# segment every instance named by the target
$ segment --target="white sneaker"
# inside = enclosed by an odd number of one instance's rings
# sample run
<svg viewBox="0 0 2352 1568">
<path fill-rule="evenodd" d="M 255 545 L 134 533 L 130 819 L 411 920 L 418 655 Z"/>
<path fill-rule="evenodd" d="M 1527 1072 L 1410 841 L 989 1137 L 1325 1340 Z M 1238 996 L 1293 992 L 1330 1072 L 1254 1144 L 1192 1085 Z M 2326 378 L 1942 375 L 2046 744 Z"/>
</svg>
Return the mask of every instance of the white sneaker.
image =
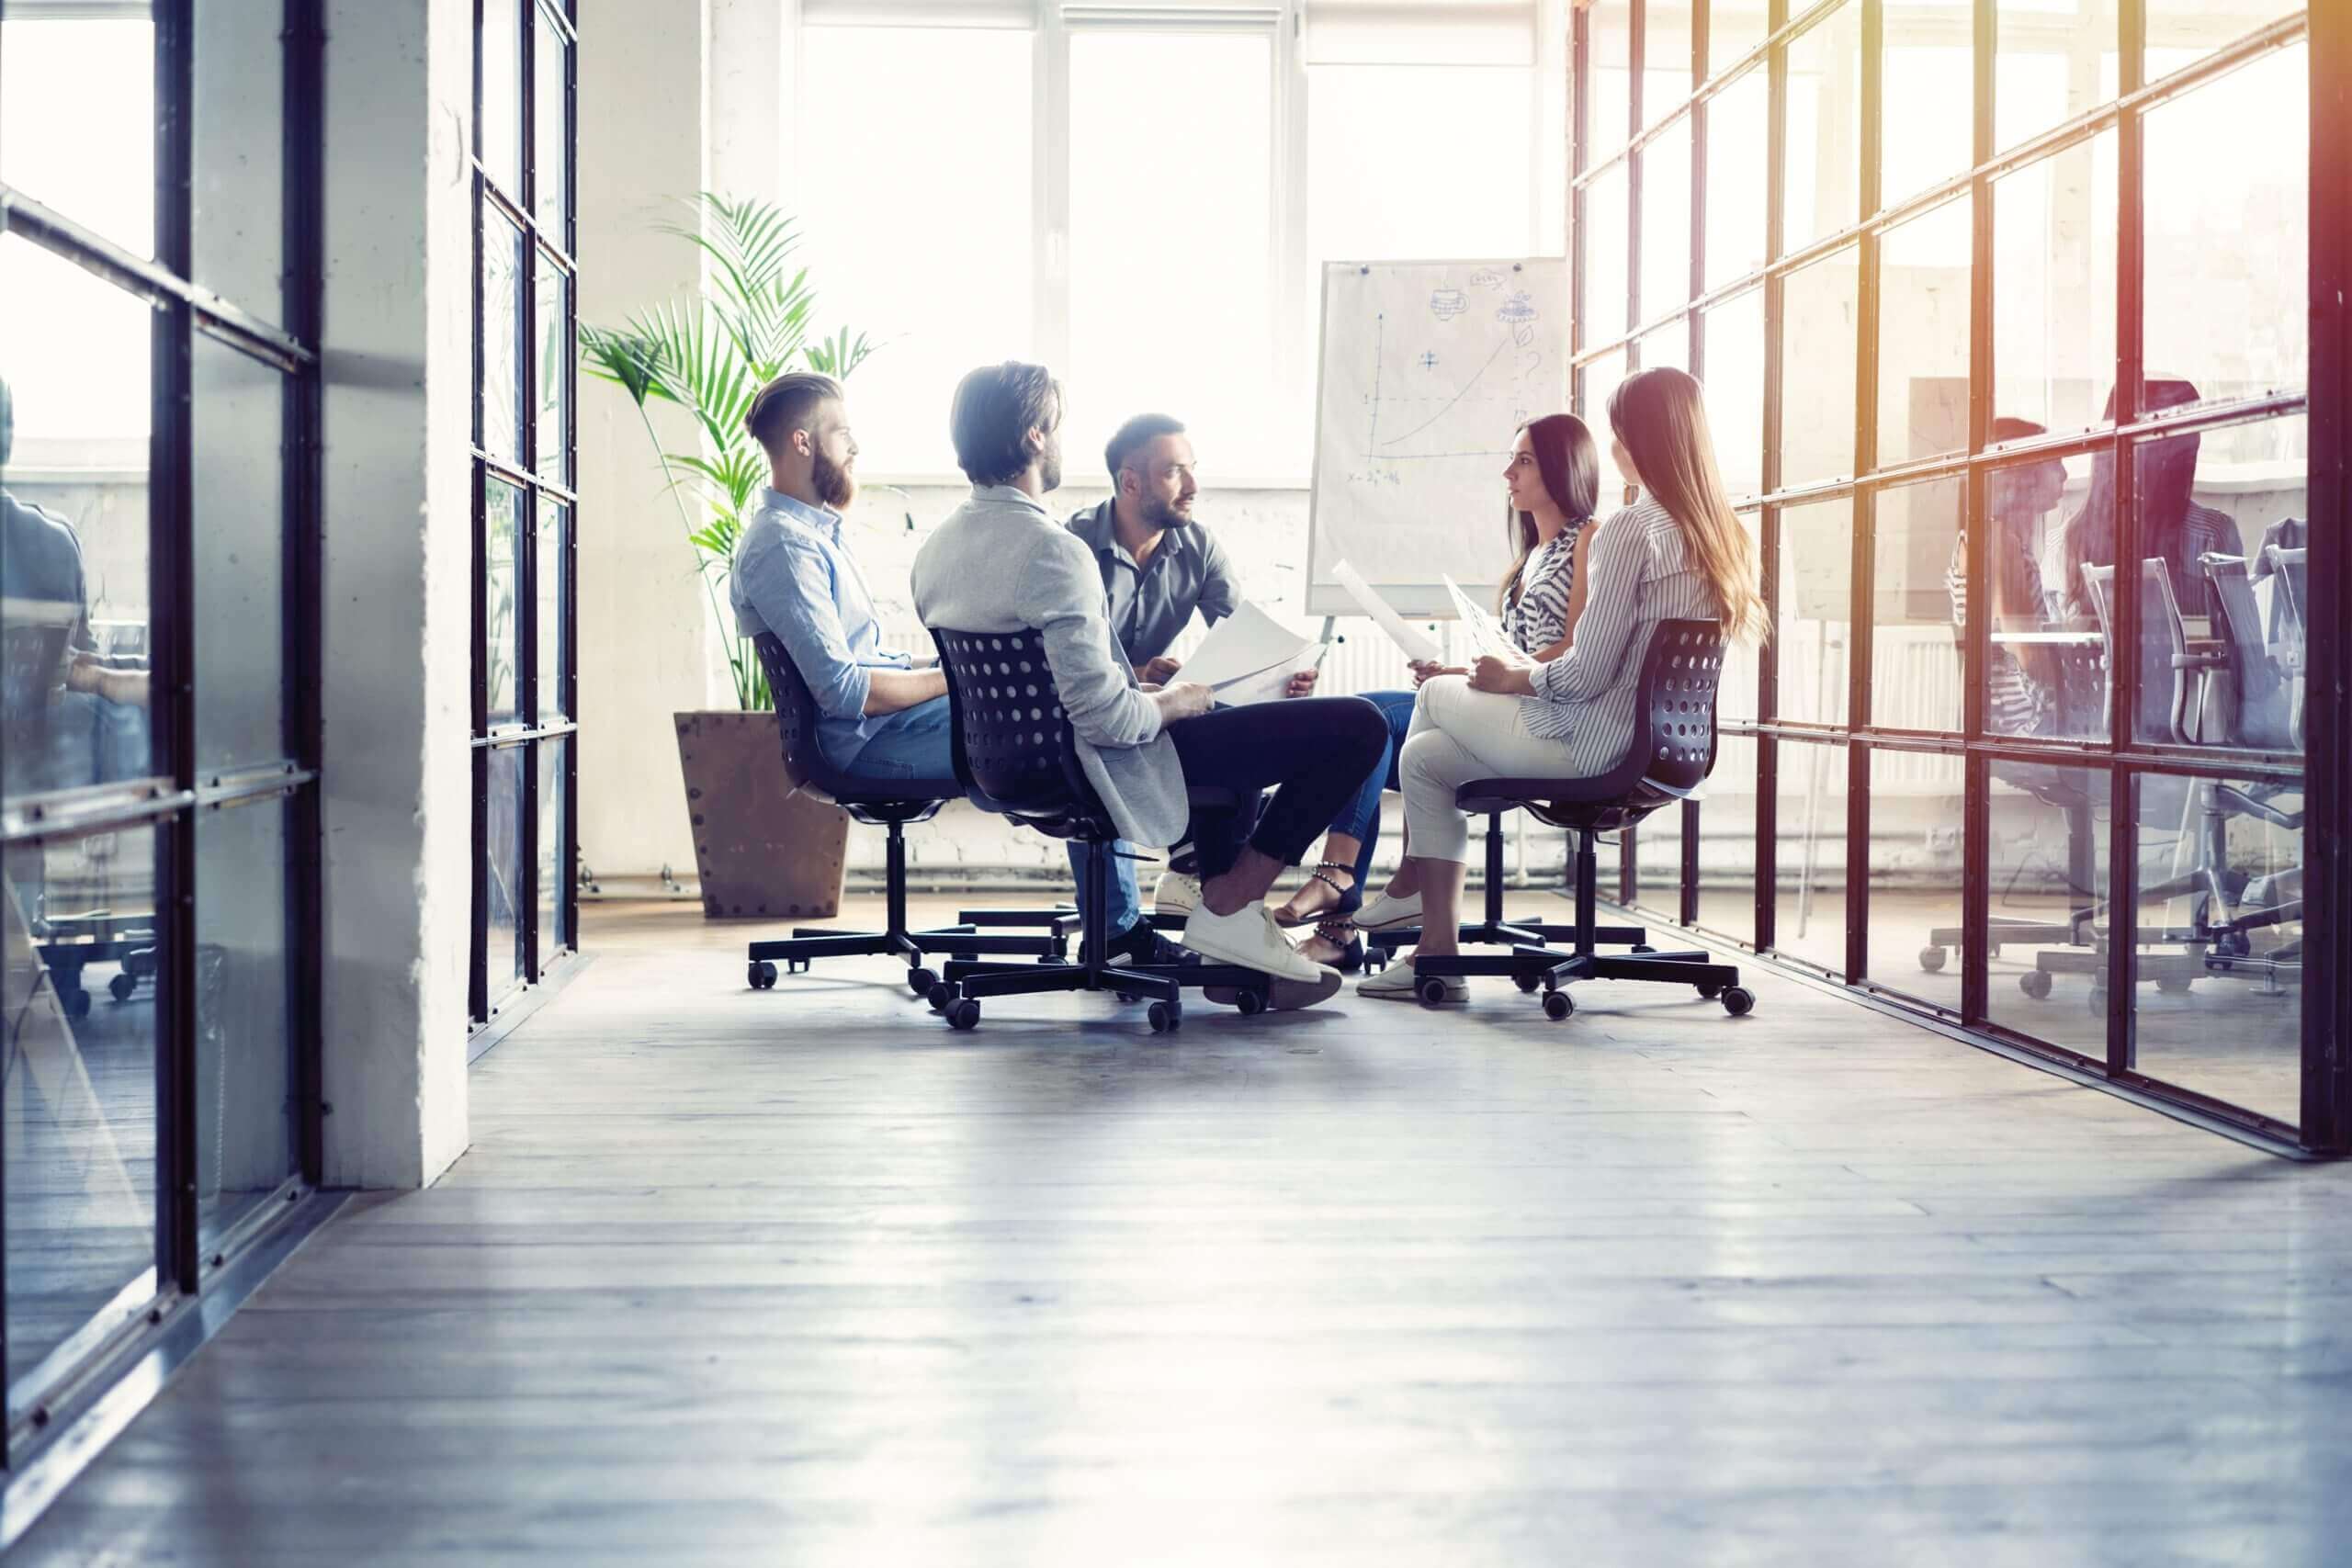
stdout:
<svg viewBox="0 0 2352 1568">
<path fill-rule="evenodd" d="M 1160 915 L 1189 915 L 1201 900 L 1201 881 L 1195 876 L 1172 870 L 1163 870 L 1158 881 L 1154 895 L 1154 911 Z"/>
<path fill-rule="evenodd" d="M 1383 891 L 1363 905 L 1353 917 L 1359 931 L 1376 931 L 1405 928 L 1419 928 L 1422 919 L 1422 896 L 1418 893 L 1402 897 L 1392 896 Z"/>
<path fill-rule="evenodd" d="M 1259 971 L 1272 977 L 1320 985 L 1324 968 L 1296 951 L 1283 935 L 1267 906 L 1254 902 L 1231 915 L 1217 915 L 1204 903 L 1195 904 L 1188 917 L 1181 941 L 1185 947 L 1211 960 Z"/>
<path fill-rule="evenodd" d="M 1419 1001 L 1418 984 L 1413 960 L 1398 958 L 1375 974 L 1367 976 L 1357 982 L 1356 995 L 1372 999 Z M 1457 976 L 1445 976 L 1443 980 L 1446 1002 L 1463 1002 L 1468 999 L 1467 982 Z"/>
</svg>

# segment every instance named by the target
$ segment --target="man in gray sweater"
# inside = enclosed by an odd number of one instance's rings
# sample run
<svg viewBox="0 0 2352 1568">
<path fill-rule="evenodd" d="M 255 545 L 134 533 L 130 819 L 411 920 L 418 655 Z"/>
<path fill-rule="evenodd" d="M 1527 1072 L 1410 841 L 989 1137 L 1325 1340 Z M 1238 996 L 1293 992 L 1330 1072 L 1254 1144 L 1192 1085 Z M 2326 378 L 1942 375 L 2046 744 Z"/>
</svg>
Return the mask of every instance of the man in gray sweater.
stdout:
<svg viewBox="0 0 2352 1568">
<path fill-rule="evenodd" d="M 1011 362 L 973 371 L 957 388 L 950 421 L 960 466 L 974 483 L 973 497 L 942 524 L 919 552 L 911 579 L 916 611 L 927 627 L 972 633 L 1039 630 L 1060 702 L 1076 732 L 1080 762 L 1123 840 L 1162 849 L 1190 837 L 1197 853 L 1204 888 L 1183 931 L 1183 945 L 1207 957 L 1311 986 L 1327 996 L 1338 976 L 1294 950 L 1261 901 L 1284 866 L 1296 863 L 1377 757 L 1388 733 L 1381 713 L 1358 698 L 1306 699 L 1213 710 L 1208 688 L 1194 682 L 1141 683 L 1111 632 L 1098 563 L 1083 541 L 1047 513 L 1041 498 L 1060 482 L 1061 389 L 1044 367 Z M 1187 783 L 1234 792 L 1239 807 L 1189 809 Z M 1261 791 L 1275 790 L 1244 842 L 1239 829 Z"/>
</svg>

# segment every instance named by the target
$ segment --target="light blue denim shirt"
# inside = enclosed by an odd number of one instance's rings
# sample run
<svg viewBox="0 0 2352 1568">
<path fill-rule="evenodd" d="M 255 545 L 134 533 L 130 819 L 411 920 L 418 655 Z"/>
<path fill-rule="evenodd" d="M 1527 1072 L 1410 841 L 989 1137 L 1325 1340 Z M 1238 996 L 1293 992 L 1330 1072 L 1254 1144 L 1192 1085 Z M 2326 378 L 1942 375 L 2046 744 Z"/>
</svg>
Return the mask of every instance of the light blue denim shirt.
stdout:
<svg viewBox="0 0 2352 1568">
<path fill-rule="evenodd" d="M 885 716 L 865 716 L 870 668 L 906 669 L 912 664 L 908 655 L 880 648 L 879 626 L 870 592 L 843 542 L 843 518 L 830 509 L 809 505 L 765 487 L 739 542 L 732 566 L 730 594 L 741 635 L 750 637 L 770 630 L 780 639 L 811 692 L 820 713 L 817 739 L 834 766 L 848 769 Z"/>
</svg>

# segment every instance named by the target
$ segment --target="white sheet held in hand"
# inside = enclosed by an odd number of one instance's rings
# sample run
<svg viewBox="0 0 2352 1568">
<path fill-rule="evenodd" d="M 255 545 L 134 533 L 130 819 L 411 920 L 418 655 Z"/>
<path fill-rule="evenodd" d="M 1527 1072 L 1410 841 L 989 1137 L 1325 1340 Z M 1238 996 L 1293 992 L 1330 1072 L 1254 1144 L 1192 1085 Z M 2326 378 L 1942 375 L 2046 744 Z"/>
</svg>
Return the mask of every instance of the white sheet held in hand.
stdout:
<svg viewBox="0 0 2352 1568">
<path fill-rule="evenodd" d="M 1361 608 L 1404 653 L 1408 661 L 1439 663 L 1442 654 L 1437 643 L 1423 632 L 1409 625 L 1351 564 L 1342 559 L 1332 567 L 1333 578 Z"/>
<path fill-rule="evenodd" d="M 1470 598 L 1451 576 L 1445 576 L 1443 583 L 1455 607 L 1457 615 L 1470 633 L 1475 646 L 1480 654 L 1510 659 L 1518 659 L 1520 652 L 1498 621 Z"/>
<path fill-rule="evenodd" d="M 1178 679 L 1208 684 L 1221 706 L 1282 698 L 1294 673 L 1320 663 L 1319 645 L 1281 625 L 1252 603 L 1243 601 L 1232 615 L 1212 626 L 1198 648 L 1183 661 Z"/>
</svg>

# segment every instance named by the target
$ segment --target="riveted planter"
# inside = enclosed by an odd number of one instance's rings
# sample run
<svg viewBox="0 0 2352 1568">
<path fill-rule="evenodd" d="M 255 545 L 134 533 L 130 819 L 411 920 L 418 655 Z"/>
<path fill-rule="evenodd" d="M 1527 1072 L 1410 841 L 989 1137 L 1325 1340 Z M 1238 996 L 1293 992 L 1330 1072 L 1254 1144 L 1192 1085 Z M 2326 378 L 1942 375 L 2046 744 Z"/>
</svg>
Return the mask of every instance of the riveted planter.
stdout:
<svg viewBox="0 0 2352 1568">
<path fill-rule="evenodd" d="M 807 794 L 794 794 L 784 766 L 775 714 L 729 710 L 678 713 L 675 721 L 705 915 L 709 919 L 832 918 L 838 914 L 843 884 L 848 818 L 839 807 Z"/>
</svg>

